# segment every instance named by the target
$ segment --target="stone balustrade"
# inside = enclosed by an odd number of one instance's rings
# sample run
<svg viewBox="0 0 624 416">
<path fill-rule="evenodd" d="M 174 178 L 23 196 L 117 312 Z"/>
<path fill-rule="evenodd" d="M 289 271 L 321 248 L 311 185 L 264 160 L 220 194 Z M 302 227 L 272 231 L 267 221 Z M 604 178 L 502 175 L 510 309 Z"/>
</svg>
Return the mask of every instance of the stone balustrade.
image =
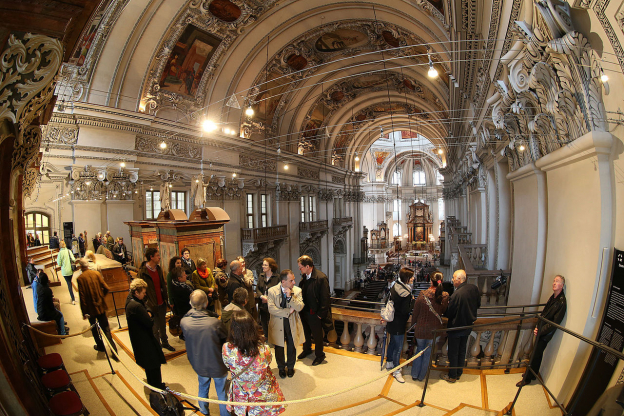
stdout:
<svg viewBox="0 0 624 416">
<path fill-rule="evenodd" d="M 538 318 L 528 318 L 521 321 L 508 322 L 512 317 L 482 317 L 477 320 L 468 342 L 466 360 L 467 367 L 478 368 L 485 368 L 495 365 L 501 367 L 519 367 L 528 361 L 534 345 L 533 331 Z M 384 329 L 382 324 L 379 309 L 382 304 L 374 302 L 359 302 L 363 305 L 354 306 L 356 301 L 345 300 L 335 301 L 332 307 L 332 317 L 336 328 L 336 322 L 343 322 L 343 329 L 339 335 L 335 329 L 327 334 L 327 339 L 331 347 L 372 355 L 380 355 Z M 437 337 L 437 343 L 433 363 L 438 367 L 448 366 L 448 344 L 446 335 L 443 331 Z M 404 355 L 408 348 L 407 335 L 403 347 Z M 445 327 L 447 318 L 443 318 Z"/>
</svg>

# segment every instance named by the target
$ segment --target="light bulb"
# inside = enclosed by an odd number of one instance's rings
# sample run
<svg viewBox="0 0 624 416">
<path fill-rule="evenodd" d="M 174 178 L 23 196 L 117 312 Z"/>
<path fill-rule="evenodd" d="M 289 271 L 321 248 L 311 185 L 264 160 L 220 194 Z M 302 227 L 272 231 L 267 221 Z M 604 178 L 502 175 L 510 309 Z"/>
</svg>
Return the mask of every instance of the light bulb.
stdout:
<svg viewBox="0 0 624 416">
<path fill-rule="evenodd" d="M 252 117 L 254 114 L 255 113 L 252 107 L 250 106 L 245 110 L 245 113 L 248 117 Z"/>
<path fill-rule="evenodd" d="M 433 64 L 430 60 L 429 65 L 428 75 L 430 78 L 434 78 L 438 76 L 438 71 L 434 68 Z"/>
<path fill-rule="evenodd" d="M 608 79 L 609 79 L 607 75 L 603 72 L 601 76 L 601 80 L 603 83 L 608 81 Z"/>
<path fill-rule="evenodd" d="M 199 180 L 197 179 L 194 181 L 197 183 L 199 183 Z"/>
<path fill-rule="evenodd" d="M 229 134 L 231 135 L 235 135 L 236 133 L 237 132 L 233 129 L 231 129 Z"/>
<path fill-rule="evenodd" d="M 288 164 L 285 164 L 284 167 L 285 170 L 288 170 L 289 168 Z"/>
<path fill-rule="evenodd" d="M 84 183 L 88 186 L 92 184 L 90 183 L 92 182 L 88 181 Z"/>
<path fill-rule="evenodd" d="M 232 176 L 234 178 L 238 175 L 235 173 L 233 173 Z"/>
<path fill-rule="evenodd" d="M 160 144 L 160 148 L 162 149 L 166 149 L 167 145 L 165 141 L 162 141 Z"/>
<path fill-rule="evenodd" d="M 223 129 L 223 132 L 226 134 L 230 134 L 230 129 L 226 127 L 226 128 Z"/>
<path fill-rule="evenodd" d="M 522 144 L 520 144 L 519 148 L 518 146 L 519 151 L 523 151 L 525 150 L 525 146 Z"/>
<path fill-rule="evenodd" d="M 126 166 L 125 162 L 121 162 L 120 165 L 121 168 L 124 168 Z"/>
<path fill-rule="evenodd" d="M 358 155 L 355 156 L 355 161 L 359 161 L 360 159 Z"/>
<path fill-rule="evenodd" d="M 438 151 L 438 154 L 441 155 L 443 154 L 443 149 L 440 148 Z"/>
<path fill-rule="evenodd" d="M 172 188 L 172 184 L 169 184 L 169 188 Z"/>
<path fill-rule="evenodd" d="M 216 125 L 212 120 L 205 120 L 202 124 L 203 131 L 210 132 L 216 129 L 217 126 Z"/>
</svg>

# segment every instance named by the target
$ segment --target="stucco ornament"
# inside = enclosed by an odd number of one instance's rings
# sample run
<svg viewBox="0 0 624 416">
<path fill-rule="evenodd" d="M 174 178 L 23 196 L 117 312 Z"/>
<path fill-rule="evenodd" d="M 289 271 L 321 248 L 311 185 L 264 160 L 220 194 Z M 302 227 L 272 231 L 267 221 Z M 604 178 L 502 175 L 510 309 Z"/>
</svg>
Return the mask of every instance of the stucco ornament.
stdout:
<svg viewBox="0 0 624 416">
<path fill-rule="evenodd" d="M 515 170 L 592 131 L 606 131 L 605 112 L 602 97 L 603 86 L 600 79 L 602 70 L 599 59 L 586 38 L 573 27 L 568 3 L 553 0 L 537 1 L 533 9 L 533 25 L 520 21 L 515 22 L 516 30 L 525 45 L 510 62 L 508 75 L 497 81 L 495 85 L 499 99 L 493 105 L 492 118 L 496 128 L 505 131 L 509 144 L 504 152 L 509 158 L 511 170 Z M 608 94 L 608 85 L 603 88 Z"/>
</svg>

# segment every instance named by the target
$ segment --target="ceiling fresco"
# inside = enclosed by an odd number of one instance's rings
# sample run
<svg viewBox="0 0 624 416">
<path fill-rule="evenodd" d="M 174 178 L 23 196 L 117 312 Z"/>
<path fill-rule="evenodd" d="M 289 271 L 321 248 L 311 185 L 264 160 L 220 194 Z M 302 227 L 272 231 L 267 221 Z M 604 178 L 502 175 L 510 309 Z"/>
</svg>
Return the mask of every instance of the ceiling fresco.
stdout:
<svg viewBox="0 0 624 416">
<path fill-rule="evenodd" d="M 241 115 L 242 136 L 255 140 L 264 140 L 269 137 L 268 143 L 276 146 L 277 140 L 269 139 L 278 135 L 278 124 L 287 111 L 292 111 L 292 98 L 307 78 L 325 70 L 325 64 L 350 56 L 368 52 L 385 50 L 390 57 L 403 57 L 413 61 L 415 65 L 428 62 L 424 40 L 403 28 L 390 23 L 358 20 L 327 24 L 309 31 L 292 41 L 274 55 L 253 83 L 256 87 L 251 89 L 246 99 L 255 111 L 253 119 Z M 318 102 L 308 112 L 305 123 L 298 132 L 292 132 L 306 139 L 319 138 L 319 130 L 338 108 L 349 102 L 362 92 L 372 92 L 386 87 L 387 79 L 382 75 L 373 73 L 369 75 L 356 75 L 338 83 L 341 87 L 331 86 L 325 91 L 322 87 L 322 97 L 316 97 Z M 448 78 L 449 68 L 433 53 L 432 57 L 439 72 L 443 95 L 448 97 Z M 401 88 L 420 95 L 425 89 L 422 84 L 411 78 L 405 77 L 399 82 L 404 83 Z M 315 101 L 315 96 L 308 97 L 309 91 L 304 91 L 305 96 L 299 102 Z M 448 108 L 448 103 L 440 103 L 442 109 Z M 331 80 L 325 84 L 331 85 Z"/>
</svg>

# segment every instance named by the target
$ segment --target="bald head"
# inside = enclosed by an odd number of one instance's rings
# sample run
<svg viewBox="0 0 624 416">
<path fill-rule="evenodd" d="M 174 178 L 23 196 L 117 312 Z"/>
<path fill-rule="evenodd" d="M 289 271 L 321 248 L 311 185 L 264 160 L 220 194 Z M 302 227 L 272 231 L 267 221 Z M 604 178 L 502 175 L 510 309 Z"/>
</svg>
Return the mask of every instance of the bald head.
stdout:
<svg viewBox="0 0 624 416">
<path fill-rule="evenodd" d="M 240 275 L 241 270 L 242 266 L 241 262 L 237 260 L 235 260 L 230 263 L 230 268 L 231 272 L 237 275 Z"/>
<path fill-rule="evenodd" d="M 457 287 L 466 281 L 466 274 L 464 270 L 460 269 L 460 270 L 455 271 L 453 275 L 453 283 L 454 287 Z"/>
<path fill-rule="evenodd" d="M 190 296 L 190 304 L 194 309 L 199 310 L 203 310 L 207 308 L 208 303 L 208 299 L 206 293 L 202 290 L 198 289 L 193 291 Z"/>
</svg>

